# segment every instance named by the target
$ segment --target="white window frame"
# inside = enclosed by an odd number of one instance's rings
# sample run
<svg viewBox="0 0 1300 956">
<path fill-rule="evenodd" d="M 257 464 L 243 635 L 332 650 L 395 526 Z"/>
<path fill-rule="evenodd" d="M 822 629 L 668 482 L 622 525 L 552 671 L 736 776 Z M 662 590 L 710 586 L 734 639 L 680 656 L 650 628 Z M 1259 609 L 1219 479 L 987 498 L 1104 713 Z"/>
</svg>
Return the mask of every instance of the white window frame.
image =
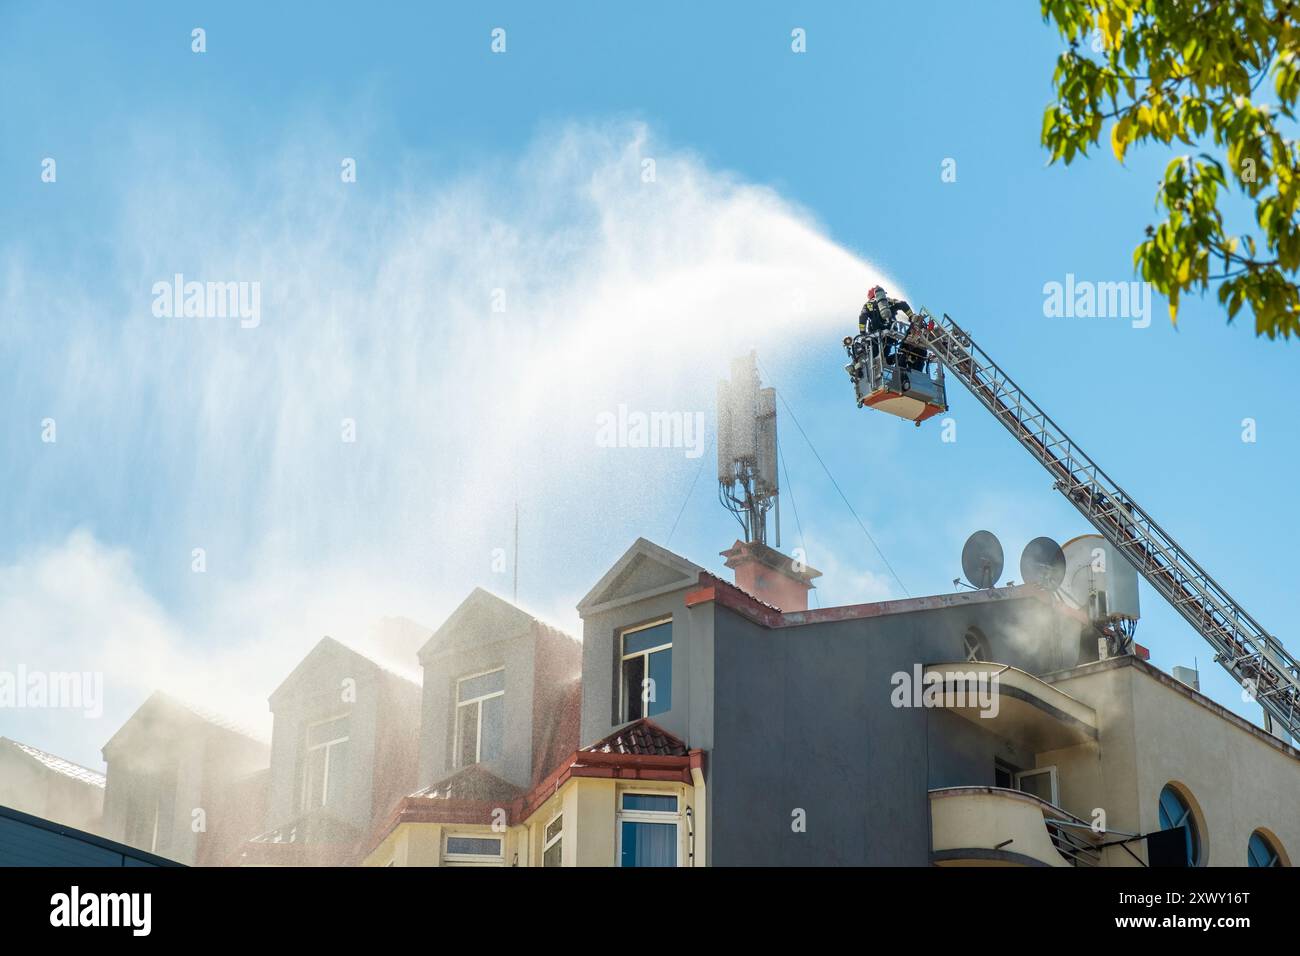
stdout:
<svg viewBox="0 0 1300 956">
<path fill-rule="evenodd" d="M 682 844 L 682 822 L 684 798 L 683 794 L 674 790 L 628 789 L 619 791 L 617 795 L 616 828 L 617 834 L 616 845 L 615 866 L 621 868 L 623 822 L 633 822 L 667 824 L 671 823 L 675 829 L 675 851 L 676 867 L 686 866 Z M 628 795 L 641 796 L 674 796 L 677 802 L 677 811 L 673 811 L 623 810 L 623 798 Z"/>
<path fill-rule="evenodd" d="M 331 760 L 331 750 L 336 746 L 350 741 L 351 726 L 349 721 L 347 735 L 312 745 L 307 744 L 312 729 L 351 716 L 351 712 L 343 712 L 321 720 L 309 722 L 304 731 L 303 769 L 300 784 L 301 791 L 300 806 L 304 812 L 328 806 L 329 771 Z M 325 750 L 320 799 L 318 806 L 308 806 L 309 792 L 307 781 L 311 766 L 310 755 L 314 750 Z"/>
<path fill-rule="evenodd" d="M 444 833 L 442 849 L 443 853 L 443 862 L 452 864 L 465 863 L 483 865 L 504 865 L 505 859 L 505 833 L 487 833 L 449 830 Z M 483 840 L 494 840 L 498 842 L 500 852 L 494 856 L 479 854 L 451 853 L 448 849 L 450 841 L 456 838 Z"/>
<path fill-rule="evenodd" d="M 619 651 L 620 655 L 618 673 L 620 696 L 619 715 L 622 722 L 630 720 L 629 713 L 626 680 L 624 674 L 626 662 L 637 657 L 644 657 L 643 672 L 643 682 L 649 675 L 649 656 L 658 651 L 672 648 L 674 643 L 671 639 L 666 643 L 632 653 L 625 653 L 626 638 L 630 635 L 659 626 L 672 623 L 673 617 L 670 615 L 661 619 L 619 630 Z M 646 707 L 643 699 L 643 718 Z M 640 693 L 644 694 L 644 682 Z"/>
<path fill-rule="evenodd" d="M 564 836 L 563 815 L 562 810 L 554 815 L 548 820 L 543 828 L 542 866 L 545 867 L 545 858 L 548 851 L 557 843 L 562 842 Z M 547 838 L 547 833 L 550 828 L 557 820 L 561 821 L 561 828 L 555 836 Z"/>
<path fill-rule="evenodd" d="M 1014 776 L 1015 789 L 1024 793 L 1021 783 L 1022 778 L 1047 773 L 1050 780 L 1051 806 L 1060 807 L 1057 766 L 1052 766 L 1036 768 L 1018 772 Z"/>
<path fill-rule="evenodd" d="M 505 666 L 498 666 L 458 678 L 456 682 L 454 705 L 455 712 L 452 761 L 452 766 L 457 769 L 479 763 L 481 759 L 481 749 L 483 725 L 482 716 L 482 702 L 505 695 L 504 681 L 502 690 L 478 696 L 465 701 L 460 701 L 460 687 L 463 682 L 499 672 L 504 674 Z M 462 710 L 471 706 L 477 707 L 477 721 L 475 747 L 475 759 L 472 764 L 461 764 L 461 732 Z"/>
</svg>

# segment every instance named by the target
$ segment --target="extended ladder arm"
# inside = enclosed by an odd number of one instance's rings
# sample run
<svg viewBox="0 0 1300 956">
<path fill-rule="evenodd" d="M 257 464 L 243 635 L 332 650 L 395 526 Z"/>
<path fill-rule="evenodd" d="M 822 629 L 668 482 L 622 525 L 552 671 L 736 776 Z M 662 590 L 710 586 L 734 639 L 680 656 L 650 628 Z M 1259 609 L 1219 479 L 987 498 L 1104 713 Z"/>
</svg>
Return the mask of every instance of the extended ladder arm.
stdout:
<svg viewBox="0 0 1300 956">
<path fill-rule="evenodd" d="M 911 335 L 932 350 L 935 355 L 1053 476 L 1055 486 L 1080 512 L 1213 647 L 1216 659 L 1294 739 L 1300 740 L 1300 664 L 1239 605 L 1190 555 L 1090 459 L 946 314 L 942 319 L 917 323 Z"/>
</svg>

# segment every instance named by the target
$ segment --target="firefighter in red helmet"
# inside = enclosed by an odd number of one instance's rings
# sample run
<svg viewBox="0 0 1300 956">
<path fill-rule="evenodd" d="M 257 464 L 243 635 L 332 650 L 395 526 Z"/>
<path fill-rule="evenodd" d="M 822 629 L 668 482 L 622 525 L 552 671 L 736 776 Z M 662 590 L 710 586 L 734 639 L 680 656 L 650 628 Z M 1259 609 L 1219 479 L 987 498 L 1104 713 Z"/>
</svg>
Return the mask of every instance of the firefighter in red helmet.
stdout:
<svg viewBox="0 0 1300 956">
<path fill-rule="evenodd" d="M 909 304 L 903 300 L 889 298 L 883 287 L 876 285 L 869 290 L 867 299 L 860 313 L 859 320 L 859 334 L 874 334 L 888 330 L 896 317 L 903 319 L 910 320 L 912 314 Z"/>
</svg>

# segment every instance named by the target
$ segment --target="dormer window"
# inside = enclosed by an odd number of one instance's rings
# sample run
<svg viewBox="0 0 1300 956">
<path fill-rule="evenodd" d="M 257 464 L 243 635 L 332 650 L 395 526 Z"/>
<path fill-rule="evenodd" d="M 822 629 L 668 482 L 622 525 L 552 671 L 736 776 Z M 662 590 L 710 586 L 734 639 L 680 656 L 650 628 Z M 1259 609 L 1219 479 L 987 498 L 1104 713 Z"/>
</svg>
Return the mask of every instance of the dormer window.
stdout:
<svg viewBox="0 0 1300 956">
<path fill-rule="evenodd" d="M 345 714 L 309 724 L 306 733 L 301 790 L 301 804 L 304 811 L 326 806 L 336 806 L 341 802 L 346 784 L 347 761 L 350 730 L 350 716 Z"/>
<path fill-rule="evenodd" d="M 460 678 L 457 682 L 455 728 L 454 767 L 463 767 L 482 762 L 489 762 L 499 759 L 502 753 L 504 733 L 504 697 L 505 681 L 504 668 Z"/>
<path fill-rule="evenodd" d="M 672 699 L 672 621 L 668 619 L 624 630 L 620 635 L 621 655 L 621 718 L 626 722 L 663 713 L 671 709 Z"/>
</svg>

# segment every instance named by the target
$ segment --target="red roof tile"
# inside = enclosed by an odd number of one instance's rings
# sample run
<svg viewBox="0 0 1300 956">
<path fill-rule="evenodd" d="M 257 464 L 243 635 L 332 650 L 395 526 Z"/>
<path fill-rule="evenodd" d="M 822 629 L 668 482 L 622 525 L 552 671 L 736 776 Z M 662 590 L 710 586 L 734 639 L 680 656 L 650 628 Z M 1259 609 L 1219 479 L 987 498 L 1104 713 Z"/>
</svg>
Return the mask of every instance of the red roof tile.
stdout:
<svg viewBox="0 0 1300 956">
<path fill-rule="evenodd" d="M 648 718 L 642 718 L 593 744 L 583 748 L 579 752 L 610 753 L 628 755 L 686 757 L 690 751 L 683 741 L 664 730 Z"/>
<path fill-rule="evenodd" d="M 317 808 L 288 823 L 257 835 L 245 841 L 234 852 L 230 865 L 331 866 L 353 865 L 361 860 L 363 831 L 335 817 L 327 808 Z"/>
<path fill-rule="evenodd" d="M 493 774 L 479 764 L 473 764 L 424 789 L 410 795 L 406 800 L 432 799 L 487 802 L 496 804 L 509 803 L 523 794 L 523 790 Z"/>
</svg>

